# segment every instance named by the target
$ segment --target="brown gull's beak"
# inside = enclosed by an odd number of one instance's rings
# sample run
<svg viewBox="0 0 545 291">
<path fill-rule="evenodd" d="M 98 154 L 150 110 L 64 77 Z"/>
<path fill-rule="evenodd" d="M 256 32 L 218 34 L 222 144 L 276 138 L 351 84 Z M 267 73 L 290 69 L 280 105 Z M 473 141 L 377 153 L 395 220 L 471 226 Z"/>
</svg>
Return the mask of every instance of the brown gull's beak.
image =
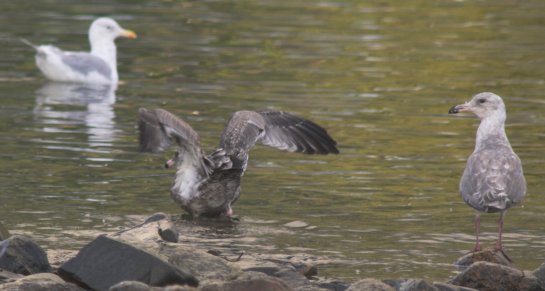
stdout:
<svg viewBox="0 0 545 291">
<path fill-rule="evenodd" d="M 469 103 L 466 102 L 466 103 L 458 105 L 456 105 L 450 108 L 448 112 L 450 114 L 456 114 L 460 112 L 467 111 L 469 111 Z"/>
</svg>

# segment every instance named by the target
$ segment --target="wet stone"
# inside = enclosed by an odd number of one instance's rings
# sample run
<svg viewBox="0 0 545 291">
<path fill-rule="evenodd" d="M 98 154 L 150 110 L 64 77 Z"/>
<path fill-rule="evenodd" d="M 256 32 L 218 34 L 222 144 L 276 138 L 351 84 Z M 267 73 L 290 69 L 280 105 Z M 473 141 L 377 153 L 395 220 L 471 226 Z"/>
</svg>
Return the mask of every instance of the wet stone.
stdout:
<svg viewBox="0 0 545 291">
<path fill-rule="evenodd" d="M 289 291 L 293 290 L 287 283 L 282 280 L 262 273 L 254 272 L 245 272 L 235 280 L 221 283 L 208 285 L 201 288 L 201 291 L 254 291 L 258 290 L 263 291 Z"/>
<path fill-rule="evenodd" d="M 505 290 L 542 290 L 539 285 L 537 278 L 533 274 L 510 267 L 481 261 L 473 264 L 453 279 L 450 283 L 456 285 L 477 289 L 482 291 Z"/>
<path fill-rule="evenodd" d="M 164 220 L 168 220 L 169 218 L 167 214 L 160 212 L 159 212 L 152 215 L 144 220 L 143 224 L 145 224 L 157 221 Z"/>
<path fill-rule="evenodd" d="M 161 253 L 167 257 L 169 263 L 196 276 L 201 282 L 201 284 L 209 284 L 215 282 L 232 280 L 241 274 L 239 269 L 230 265 L 226 260 L 199 250 L 181 245 L 173 245 L 165 245 L 161 252 Z"/>
<path fill-rule="evenodd" d="M 151 290 L 150 286 L 138 281 L 123 281 L 109 288 L 109 291 L 149 291 Z"/>
<path fill-rule="evenodd" d="M 367 278 L 356 282 L 351 285 L 350 286 L 346 291 L 395 291 L 394 287 L 391 286 L 379 280 L 371 278 Z"/>
<path fill-rule="evenodd" d="M 411 291 L 437 291 L 438 289 L 432 285 L 421 279 L 400 279 L 396 280 L 384 280 L 383 282 L 391 286 L 396 290 Z"/>
<path fill-rule="evenodd" d="M 348 283 L 336 280 L 323 280 L 325 281 L 318 282 L 316 285 L 320 288 L 328 290 L 341 291 L 347 290 L 351 285 Z"/>
<path fill-rule="evenodd" d="M 0 251 L 3 251 L 3 255 L 0 258 L 0 268 L 14 273 L 26 275 L 45 272 L 51 272 L 51 267 L 48 261 L 47 256 L 44 250 L 30 239 L 24 236 L 15 235 L 2 242 L 0 246 Z"/>
<path fill-rule="evenodd" d="M 285 227 L 296 228 L 300 228 L 309 226 L 308 225 L 308 224 L 302 221 L 294 221 L 284 224 Z"/>
<path fill-rule="evenodd" d="M 492 249 L 486 249 L 481 251 L 469 253 L 459 258 L 454 264 L 461 270 L 465 269 L 474 263 L 479 261 L 483 261 L 491 263 L 498 264 L 506 266 L 512 266 L 511 262 L 505 256 L 502 252 L 499 252 Z"/>
<path fill-rule="evenodd" d="M 0 284 L 12 281 L 14 281 L 22 277 L 24 276 L 20 274 L 18 274 L 1 269 L 0 270 Z"/>
<path fill-rule="evenodd" d="M 60 277 L 54 274 L 50 273 L 39 273 L 20 278 L 15 281 L 0 285 L 0 290 L 13 290 L 36 291 L 56 290 L 69 291 L 85 291 L 82 288 L 74 284 L 63 281 Z"/>
<path fill-rule="evenodd" d="M 65 280 L 75 282 L 85 287 L 97 290 L 107 290 L 112 286 L 120 282 L 133 280 L 142 282 L 151 286 L 163 286 L 175 284 L 197 286 L 199 281 L 190 274 L 183 272 L 174 266 L 143 250 L 117 240 L 104 236 L 100 236 L 81 249 L 77 256 L 64 263 L 59 269 L 59 273 Z"/>
<path fill-rule="evenodd" d="M 454 285 L 445 283 L 434 283 L 433 285 L 440 291 L 479 291 L 479 290 L 467 287 L 459 286 Z"/>
<path fill-rule="evenodd" d="M 179 234 L 176 228 L 172 222 L 168 221 L 160 221 L 159 224 L 158 233 L 162 240 L 169 242 L 176 243 L 179 241 Z"/>
</svg>

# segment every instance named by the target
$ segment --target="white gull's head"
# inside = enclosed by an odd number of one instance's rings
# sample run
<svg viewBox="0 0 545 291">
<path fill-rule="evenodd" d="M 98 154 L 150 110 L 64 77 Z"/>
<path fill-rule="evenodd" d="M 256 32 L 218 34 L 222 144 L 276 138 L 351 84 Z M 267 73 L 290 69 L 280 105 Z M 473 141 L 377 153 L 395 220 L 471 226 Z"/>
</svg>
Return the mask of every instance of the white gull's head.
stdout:
<svg viewBox="0 0 545 291">
<path fill-rule="evenodd" d="M 124 29 L 114 20 L 110 18 L 103 17 L 95 20 L 91 25 L 89 31 L 89 37 L 91 44 L 98 42 L 105 41 L 103 40 L 114 41 L 118 37 L 124 37 L 133 39 L 136 38 L 136 35 L 133 31 Z"/>
</svg>

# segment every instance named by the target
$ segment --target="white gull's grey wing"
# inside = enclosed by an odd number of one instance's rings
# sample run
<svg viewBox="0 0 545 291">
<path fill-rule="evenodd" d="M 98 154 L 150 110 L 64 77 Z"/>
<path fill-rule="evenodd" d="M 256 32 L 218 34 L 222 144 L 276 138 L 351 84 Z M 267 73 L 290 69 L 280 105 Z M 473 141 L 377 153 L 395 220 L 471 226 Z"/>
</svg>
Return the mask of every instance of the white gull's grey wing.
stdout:
<svg viewBox="0 0 545 291">
<path fill-rule="evenodd" d="M 500 148 L 492 148 L 476 152 L 469 157 L 468 162 L 460 183 L 460 190 L 464 201 L 480 211 L 493 212 L 504 210 L 521 201 L 525 194 L 526 190 L 526 184 L 522 169 L 521 162 L 517 155 L 510 148 L 502 147 Z"/>
<path fill-rule="evenodd" d="M 73 71 L 83 75 L 88 75 L 95 72 L 110 80 L 112 75 L 111 69 L 105 61 L 99 57 L 85 52 L 63 52 L 61 56 L 61 60 L 66 66 L 70 67 Z"/>
</svg>

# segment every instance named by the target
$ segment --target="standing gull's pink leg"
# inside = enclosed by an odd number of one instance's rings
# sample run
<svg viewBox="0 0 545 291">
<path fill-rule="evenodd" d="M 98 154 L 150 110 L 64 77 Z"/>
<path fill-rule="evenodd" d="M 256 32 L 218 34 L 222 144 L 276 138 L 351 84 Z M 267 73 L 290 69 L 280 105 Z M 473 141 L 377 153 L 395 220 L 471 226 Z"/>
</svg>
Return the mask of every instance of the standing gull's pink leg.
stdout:
<svg viewBox="0 0 545 291">
<path fill-rule="evenodd" d="M 477 252 L 481 250 L 481 247 L 479 241 L 480 223 L 480 213 L 476 212 L 475 217 L 474 226 L 475 230 L 476 242 L 473 252 Z"/>
<path fill-rule="evenodd" d="M 503 248 L 502 241 L 503 227 L 503 223 L 506 212 L 507 211 L 502 211 L 500 215 L 500 218 L 498 222 L 498 239 L 495 246 L 495 251 L 498 251 L 502 253 L 509 262 L 513 262 L 512 261 L 504 251 Z"/>
</svg>

